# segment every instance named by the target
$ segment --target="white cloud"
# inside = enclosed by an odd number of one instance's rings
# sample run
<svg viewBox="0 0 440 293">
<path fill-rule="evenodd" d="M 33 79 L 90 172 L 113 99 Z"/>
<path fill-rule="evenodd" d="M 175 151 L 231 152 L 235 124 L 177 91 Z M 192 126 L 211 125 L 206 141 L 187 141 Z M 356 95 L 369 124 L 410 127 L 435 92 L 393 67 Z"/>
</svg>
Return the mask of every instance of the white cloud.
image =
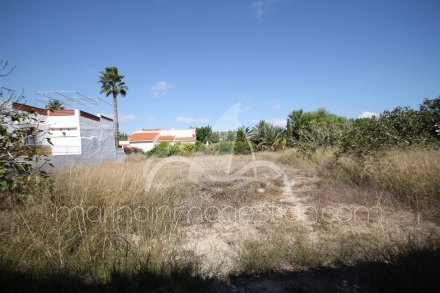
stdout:
<svg viewBox="0 0 440 293">
<path fill-rule="evenodd" d="M 287 124 L 287 120 L 285 119 L 269 119 L 271 120 L 266 120 L 276 126 L 278 126 L 284 128 L 285 128 Z"/>
<path fill-rule="evenodd" d="M 155 121 L 156 117 L 154 116 L 148 116 L 147 118 L 147 122 L 148 121 L 150 122 Z"/>
<path fill-rule="evenodd" d="M 278 103 L 276 103 L 272 105 L 274 109 L 277 109 L 281 107 L 282 106 Z"/>
<path fill-rule="evenodd" d="M 287 120 L 285 119 L 264 119 L 256 120 L 258 119 L 253 119 L 252 122 L 253 125 L 255 125 L 262 120 L 266 120 L 265 121 L 270 123 L 276 126 L 278 126 L 284 128 L 287 126 Z"/>
<path fill-rule="evenodd" d="M 210 119 L 206 117 L 202 118 L 183 117 L 182 117 L 177 117 L 175 122 L 188 124 L 191 123 L 206 123 L 210 121 Z"/>
<path fill-rule="evenodd" d="M 131 114 L 122 114 L 118 116 L 119 120 L 119 122 L 125 122 L 133 120 L 137 119 L 136 118 L 136 116 Z"/>
<path fill-rule="evenodd" d="M 261 18 L 263 14 L 263 7 L 265 3 L 264 1 L 260 0 L 258 1 L 256 1 L 252 2 L 252 7 L 254 11 L 255 14 L 253 15 L 257 18 Z"/>
<path fill-rule="evenodd" d="M 150 91 L 150 95 L 155 98 L 165 95 L 166 93 L 174 87 L 173 85 L 168 83 L 165 81 L 160 81 L 151 87 Z"/>
<path fill-rule="evenodd" d="M 371 112 L 366 112 L 368 111 L 364 112 L 357 118 L 370 118 L 374 116 L 378 117 L 379 115 L 377 113 Z"/>
</svg>

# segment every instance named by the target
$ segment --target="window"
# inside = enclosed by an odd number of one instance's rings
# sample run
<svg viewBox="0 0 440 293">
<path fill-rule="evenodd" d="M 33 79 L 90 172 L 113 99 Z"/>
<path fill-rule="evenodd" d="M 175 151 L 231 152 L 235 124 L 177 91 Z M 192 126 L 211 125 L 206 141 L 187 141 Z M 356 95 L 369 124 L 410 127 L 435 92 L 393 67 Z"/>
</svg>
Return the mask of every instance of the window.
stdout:
<svg viewBox="0 0 440 293">
<path fill-rule="evenodd" d="M 24 144 L 28 146 L 31 146 L 36 145 L 36 135 L 35 135 L 31 134 L 33 135 L 28 135 L 25 139 L 25 140 Z"/>
</svg>

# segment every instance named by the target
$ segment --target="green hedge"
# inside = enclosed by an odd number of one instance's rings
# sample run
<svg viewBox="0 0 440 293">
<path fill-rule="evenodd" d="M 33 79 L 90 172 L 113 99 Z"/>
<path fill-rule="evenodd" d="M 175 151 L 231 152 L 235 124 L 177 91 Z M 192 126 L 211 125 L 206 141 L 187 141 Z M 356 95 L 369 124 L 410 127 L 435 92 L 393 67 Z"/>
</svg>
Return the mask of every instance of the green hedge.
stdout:
<svg viewBox="0 0 440 293">
<path fill-rule="evenodd" d="M 193 155 L 197 153 L 209 154 L 213 155 L 232 154 L 230 153 L 239 154 L 250 154 L 251 152 L 252 144 L 251 147 L 248 143 L 242 142 L 238 142 L 224 141 L 217 143 L 206 145 L 199 141 L 194 144 L 188 143 L 176 143 L 173 145 L 167 142 L 163 142 L 158 144 L 151 150 L 146 153 L 148 157 L 149 156 L 166 157 L 174 155 Z"/>
</svg>

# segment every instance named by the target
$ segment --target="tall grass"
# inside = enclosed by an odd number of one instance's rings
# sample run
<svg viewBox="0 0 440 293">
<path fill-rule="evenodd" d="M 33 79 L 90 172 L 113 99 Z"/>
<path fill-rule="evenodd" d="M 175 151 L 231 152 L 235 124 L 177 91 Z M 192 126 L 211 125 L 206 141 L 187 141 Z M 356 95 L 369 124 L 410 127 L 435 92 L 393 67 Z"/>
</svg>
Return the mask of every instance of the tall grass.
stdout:
<svg viewBox="0 0 440 293">
<path fill-rule="evenodd" d="M 166 209 L 161 209 L 162 206 L 171 207 L 177 205 L 186 192 L 184 186 L 169 184 L 167 189 L 145 192 L 143 176 L 143 162 L 129 164 L 131 165 L 110 163 L 99 166 L 73 168 L 54 174 L 52 192 L 37 193 L 22 204 L 10 206 L 0 212 L 0 259 L 2 268 L 9 271 L 24 272 L 38 279 L 48 275 L 66 274 L 86 284 L 106 284 L 117 274 L 136 275 L 139 270 L 164 278 L 183 268 L 188 273 L 197 266 L 194 256 L 179 253 L 177 258 L 177 222 Z"/>
<path fill-rule="evenodd" d="M 193 221 L 184 222 L 169 212 L 174 208 L 220 206 L 227 204 L 236 207 L 259 205 L 268 201 L 280 205 L 284 204 L 277 201 L 280 196 L 279 190 L 264 186 L 265 196 L 258 193 L 262 186 L 257 183 L 238 188 L 226 183 L 209 181 L 200 174 L 195 174 L 196 182 L 188 180 L 186 167 L 178 163 L 165 167 L 154 181 L 159 186 L 145 191 L 145 161 L 132 160 L 124 163 L 107 163 L 97 166 L 75 167 L 53 174 L 51 186 L 42 184 L 20 204 L 4 201 L 0 213 L 0 280 L 11 290 L 27 291 L 28 287 L 20 287 L 20 283 L 37 284 L 45 290 L 68 288 L 72 290 L 96 289 L 167 290 L 176 285 L 188 290 L 194 284 L 207 284 L 200 265 L 204 260 L 194 251 L 182 249 L 181 229 L 209 229 L 210 225 L 223 232 L 222 237 L 232 232 L 219 224 Z M 266 273 L 282 271 L 298 271 L 338 265 L 352 265 L 358 262 L 393 262 L 401 268 L 400 256 L 408 254 L 414 255 L 421 243 L 411 244 L 402 237 L 393 236 L 353 223 L 351 228 L 316 223 L 309 227 L 304 223 L 288 224 L 281 220 L 277 222 L 246 223 L 255 231 L 251 239 L 240 238 L 231 242 L 236 253 L 235 273 Z M 438 207 L 440 185 L 437 179 L 440 170 L 437 150 L 415 149 L 394 149 L 360 160 L 354 157 L 337 157 L 334 150 L 322 149 L 306 157 L 295 151 L 258 153 L 256 158 L 285 163 L 289 176 L 303 175 L 318 176 L 324 181 L 349 183 L 355 188 L 360 185 L 370 185 L 387 190 L 401 201 L 432 212 Z M 205 165 L 208 171 L 221 176 L 227 156 L 194 157 Z M 250 160 L 250 156 L 235 156 L 232 167 L 233 171 Z M 344 200 L 343 195 L 328 189 L 327 193 L 335 197 L 335 202 Z M 260 176 L 273 177 L 270 170 L 259 170 Z M 415 267 L 411 265 L 398 276 L 419 267 L 418 262 Z M 428 251 L 437 253 L 438 245 Z"/>
<path fill-rule="evenodd" d="M 336 149 L 322 149 L 307 155 L 292 150 L 279 154 L 268 154 L 275 160 L 301 168 L 311 175 L 317 175 L 324 179 L 329 179 L 359 185 L 369 185 L 389 191 L 397 199 L 421 211 L 440 216 L 440 151 L 436 149 L 414 147 L 412 148 L 394 148 L 361 157 L 348 155 L 338 156 Z"/>
</svg>

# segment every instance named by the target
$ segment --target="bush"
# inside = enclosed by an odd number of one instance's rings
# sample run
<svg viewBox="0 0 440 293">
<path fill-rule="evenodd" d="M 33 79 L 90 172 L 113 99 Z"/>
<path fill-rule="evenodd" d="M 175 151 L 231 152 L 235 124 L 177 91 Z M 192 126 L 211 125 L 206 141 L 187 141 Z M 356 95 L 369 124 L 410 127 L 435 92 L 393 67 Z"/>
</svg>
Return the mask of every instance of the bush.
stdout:
<svg viewBox="0 0 440 293">
<path fill-rule="evenodd" d="M 170 144 L 167 142 L 162 142 L 156 145 L 155 145 L 153 149 L 147 152 L 147 155 L 150 156 L 166 157 L 171 155 Z"/>
<path fill-rule="evenodd" d="M 196 141 L 195 145 L 194 145 L 196 153 L 197 152 L 205 152 L 207 148 L 206 149 L 206 145 L 202 142 L 200 141 Z"/>
<path fill-rule="evenodd" d="M 196 149 L 194 144 L 190 143 L 181 143 L 179 147 L 181 154 L 186 155 L 195 153 Z"/>
<path fill-rule="evenodd" d="M 39 124 L 41 118 L 34 112 L 21 111 L 9 109 L 9 105 L 14 102 L 12 99 L 4 102 L 0 102 L 0 191 L 8 191 L 30 193 L 35 186 L 31 186 L 33 181 L 38 182 L 44 179 L 49 179 L 48 174 L 40 168 L 35 168 L 49 162 L 49 160 L 43 152 L 39 152 L 44 148 L 26 145 L 26 140 L 33 138 L 37 143 L 41 143 L 44 138 L 44 131 L 38 129 L 34 124 Z M 50 139 L 46 138 L 47 142 L 51 144 Z"/>
<path fill-rule="evenodd" d="M 180 143 L 176 143 L 174 144 L 169 146 L 169 154 L 168 154 L 169 156 L 176 155 L 180 155 L 182 154 L 181 145 Z"/>
<path fill-rule="evenodd" d="M 384 111 L 377 119 L 376 117 L 360 119 L 356 119 L 343 135 L 342 144 L 342 152 L 349 153 L 354 153 L 358 155 L 362 155 L 369 154 L 375 151 L 392 146 L 408 146 L 420 144 L 427 144 L 438 143 L 440 138 L 437 131 L 438 126 L 440 122 L 440 98 L 432 100 L 425 99 L 419 110 L 414 110 L 407 107 L 398 107 L 391 111 Z"/>
<path fill-rule="evenodd" d="M 234 150 L 234 154 L 244 154 L 244 155 L 252 153 L 251 152 L 251 146 L 246 142 L 236 141 L 238 142 L 235 142 Z"/>
<path fill-rule="evenodd" d="M 234 146 L 234 142 L 229 142 L 223 141 L 216 144 L 213 144 L 213 146 L 217 154 L 230 154 L 233 152 Z"/>
</svg>

